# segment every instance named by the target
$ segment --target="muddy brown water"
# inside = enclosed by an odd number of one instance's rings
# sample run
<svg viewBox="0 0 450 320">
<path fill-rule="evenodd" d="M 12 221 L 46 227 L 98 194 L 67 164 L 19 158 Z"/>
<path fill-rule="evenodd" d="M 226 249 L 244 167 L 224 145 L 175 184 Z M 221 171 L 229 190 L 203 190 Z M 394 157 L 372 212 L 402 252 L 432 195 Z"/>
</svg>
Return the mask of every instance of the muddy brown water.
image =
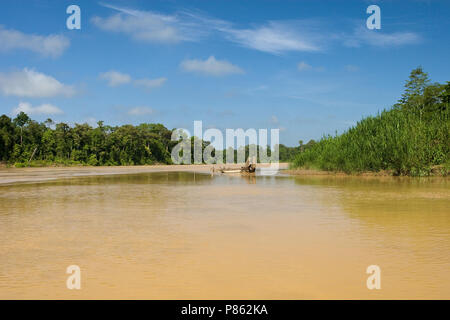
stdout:
<svg viewBox="0 0 450 320">
<path fill-rule="evenodd" d="M 0 298 L 17 299 L 27 298 L 50 299 L 108 298 L 137 299 L 358 299 L 450 298 L 450 183 L 449 179 L 371 178 L 320 176 L 271 176 L 265 177 L 213 176 L 189 172 L 155 172 L 109 176 L 95 176 L 0 186 Z M 81 270 L 81 290 L 66 289 L 66 267 L 77 264 Z M 381 290 L 369 290 L 366 285 L 366 267 L 377 264 L 381 270 Z"/>
</svg>

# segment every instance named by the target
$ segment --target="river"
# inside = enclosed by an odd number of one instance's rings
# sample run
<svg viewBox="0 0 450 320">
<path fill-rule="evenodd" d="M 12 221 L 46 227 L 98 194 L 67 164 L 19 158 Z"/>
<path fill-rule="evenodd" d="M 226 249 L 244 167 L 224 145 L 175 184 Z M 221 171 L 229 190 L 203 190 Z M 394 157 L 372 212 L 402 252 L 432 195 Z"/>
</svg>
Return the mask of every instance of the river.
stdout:
<svg viewBox="0 0 450 320">
<path fill-rule="evenodd" d="M 190 172 L 155 172 L 81 177 L 51 181 L 0 185 L 0 299 L 6 299 L 86 299 L 96 298 L 131 299 L 391 299 L 450 298 L 450 180 L 445 178 L 430 179 L 378 177 L 294 176 L 285 175 L 248 177 L 201 174 Z M 81 271 L 81 290 L 69 290 L 66 286 L 66 267 L 77 264 Z M 368 265 L 380 266 L 381 289 L 369 290 L 366 285 Z"/>
</svg>

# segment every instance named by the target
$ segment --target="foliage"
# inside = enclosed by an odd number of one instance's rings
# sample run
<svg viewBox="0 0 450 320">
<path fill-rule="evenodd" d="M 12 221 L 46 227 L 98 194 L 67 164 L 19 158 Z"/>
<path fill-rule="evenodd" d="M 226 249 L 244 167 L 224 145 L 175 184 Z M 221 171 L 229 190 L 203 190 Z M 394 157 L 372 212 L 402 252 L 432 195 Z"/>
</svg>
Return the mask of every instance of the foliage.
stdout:
<svg viewBox="0 0 450 320">
<path fill-rule="evenodd" d="M 173 145 L 177 143 L 170 140 L 172 132 L 160 124 L 142 124 L 138 126 L 126 125 L 113 127 L 104 125 L 102 121 L 98 121 L 98 126 L 94 128 L 87 124 L 76 124 L 72 127 L 65 123 L 54 124 L 52 120 L 48 119 L 43 123 L 39 123 L 29 118 L 25 113 L 22 112 L 12 119 L 5 115 L 0 116 L 0 161 L 5 161 L 9 163 L 16 163 L 16 166 L 42 166 L 51 164 L 58 165 L 73 165 L 80 164 L 97 166 L 98 165 L 123 165 L 163 163 L 170 163 L 170 153 Z"/>
<path fill-rule="evenodd" d="M 385 110 L 378 115 L 365 118 L 341 135 L 331 136 L 325 136 L 311 148 L 300 153 L 295 157 L 292 166 L 333 171 L 355 172 L 388 170 L 397 175 L 410 175 L 417 176 L 430 175 L 436 168 L 447 173 L 450 153 L 450 125 L 449 112 L 450 82 L 444 85 L 436 83 L 430 84 L 426 73 L 419 67 L 411 72 L 410 79 L 406 82 L 405 91 L 400 101 L 389 110 Z"/>
</svg>

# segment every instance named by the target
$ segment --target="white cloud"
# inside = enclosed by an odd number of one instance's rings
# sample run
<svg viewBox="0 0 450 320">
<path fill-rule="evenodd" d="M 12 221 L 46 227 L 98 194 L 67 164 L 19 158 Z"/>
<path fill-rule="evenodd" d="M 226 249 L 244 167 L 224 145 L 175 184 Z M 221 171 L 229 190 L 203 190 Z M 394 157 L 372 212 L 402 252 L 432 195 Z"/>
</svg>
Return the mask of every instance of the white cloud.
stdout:
<svg viewBox="0 0 450 320">
<path fill-rule="evenodd" d="M 400 32 L 388 33 L 381 31 L 370 30 L 361 26 L 360 28 L 357 28 L 351 36 L 346 37 L 344 44 L 349 47 L 359 47 L 364 44 L 380 47 L 390 47 L 395 46 L 410 45 L 419 43 L 422 41 L 421 37 L 417 34 L 413 32 Z"/>
<path fill-rule="evenodd" d="M 176 15 L 165 15 L 149 11 L 145 11 L 129 9 L 103 4 L 104 6 L 120 12 L 105 18 L 96 16 L 91 21 L 102 30 L 113 32 L 124 33 L 130 35 L 133 39 L 146 42 L 163 43 L 177 43 L 183 41 L 196 41 L 204 32 L 197 25 L 194 21 L 186 21 L 187 17 L 181 18 Z"/>
<path fill-rule="evenodd" d="M 126 84 L 133 82 L 135 86 L 143 87 L 149 89 L 162 86 L 167 80 L 167 78 L 161 77 L 162 78 L 150 79 L 145 78 L 141 79 L 133 80 L 131 76 L 117 71 L 112 70 L 104 73 L 100 73 L 99 78 L 107 81 L 109 86 L 114 87 L 121 85 Z"/>
<path fill-rule="evenodd" d="M 29 103 L 25 102 L 20 102 L 18 106 L 11 111 L 12 115 L 14 116 L 22 112 L 26 113 L 28 115 L 54 115 L 63 114 L 63 111 L 59 108 L 58 107 L 51 104 L 42 104 L 38 106 L 34 107 Z"/>
<path fill-rule="evenodd" d="M 306 31 L 302 23 L 297 23 L 277 22 L 271 21 L 267 25 L 246 29 L 238 29 L 231 27 L 225 27 L 221 26 L 217 29 L 224 32 L 229 40 L 249 48 L 274 54 L 278 54 L 289 51 L 300 51 L 309 52 L 320 51 L 321 49 L 317 41 L 319 35 L 315 35 Z"/>
<path fill-rule="evenodd" d="M 48 75 L 29 69 L 25 68 L 21 71 L 17 71 L 8 73 L 0 73 L 0 92 L 7 96 L 31 97 L 35 98 L 59 96 L 72 96 L 75 92 L 74 88 L 71 86 L 63 84 L 54 78 Z"/>
<path fill-rule="evenodd" d="M 338 42 L 350 47 L 358 47 L 363 45 L 380 46 L 396 46 L 412 44 L 420 42 L 421 38 L 418 34 L 411 32 L 402 32 L 386 33 L 382 31 L 369 30 L 364 27 L 359 28 L 352 32 L 335 33 L 328 22 L 318 19 L 268 21 L 262 24 L 239 27 L 231 22 L 210 17 L 198 11 L 178 11 L 172 14 L 161 14 L 153 12 L 129 9 L 103 4 L 104 6 L 120 12 L 108 17 L 94 17 L 92 21 L 102 30 L 127 34 L 136 40 L 157 43 L 178 43 L 184 41 L 198 41 L 209 35 L 220 37 L 244 47 L 273 54 L 282 54 L 286 52 L 317 52 L 322 51 L 330 44 Z"/>
<path fill-rule="evenodd" d="M 420 42 L 420 37 L 416 34 L 412 32 L 397 32 L 389 34 L 384 34 L 375 32 L 366 38 L 367 43 L 374 46 L 397 46 L 413 44 Z"/>
<path fill-rule="evenodd" d="M 296 21 L 292 22 L 280 21 L 271 21 L 264 25 L 248 28 L 237 28 L 227 21 L 207 17 L 197 12 L 179 11 L 171 15 L 165 15 L 153 12 L 130 9 L 104 4 L 102 5 L 120 12 L 108 17 L 95 17 L 91 20 L 99 28 L 106 31 L 122 33 L 129 35 L 134 39 L 147 42 L 166 43 L 178 43 L 184 41 L 197 41 L 214 32 L 222 34 L 228 40 L 248 48 L 276 54 L 288 51 L 317 51 L 321 49 L 318 44 L 319 34 L 308 31 L 311 21 Z"/>
<path fill-rule="evenodd" d="M 134 84 L 137 86 L 141 86 L 146 88 L 149 89 L 162 86 L 167 80 L 167 78 L 161 77 L 162 78 L 152 79 L 139 79 L 134 81 Z"/>
<path fill-rule="evenodd" d="M 131 78 L 128 74 L 124 74 L 116 71 L 110 71 L 102 73 L 99 76 L 100 79 L 105 80 L 107 81 L 109 86 L 113 87 L 117 86 L 131 82 Z"/>
<path fill-rule="evenodd" d="M 275 54 L 279 54 L 290 51 L 302 51 L 311 52 L 323 50 L 320 43 L 323 39 L 323 35 L 317 31 L 318 24 L 316 20 L 310 19 L 300 20 L 268 21 L 267 23 L 246 28 L 239 28 L 227 21 L 213 18 L 197 13 L 188 12 L 184 11 L 183 14 L 193 20 L 205 30 L 220 32 L 227 40 L 248 48 L 270 53 Z"/>
<path fill-rule="evenodd" d="M 139 116 L 153 114 L 154 112 L 154 110 L 148 107 L 134 107 L 128 111 L 128 114 L 134 116 Z"/>
<path fill-rule="evenodd" d="M 70 43 L 69 39 L 61 35 L 48 35 L 46 36 L 30 34 L 26 34 L 16 30 L 6 29 L 0 25 L 0 51 L 5 52 L 20 49 L 29 50 L 40 54 L 44 56 L 57 57 L 59 56 L 69 47 Z"/>
<path fill-rule="evenodd" d="M 116 14 L 107 18 L 94 17 L 92 21 L 101 29 L 108 31 L 125 33 L 131 35 L 134 39 L 149 42 L 167 42 L 165 43 L 177 42 L 184 40 L 175 27 L 171 26 L 165 18 L 161 16 L 151 14 L 150 12 L 138 17 L 120 14 Z"/>
<path fill-rule="evenodd" d="M 225 60 L 216 60 L 214 56 L 210 56 L 209 58 L 203 61 L 204 60 L 191 59 L 193 60 L 184 60 L 180 65 L 183 70 L 189 72 L 194 72 L 206 75 L 218 76 L 222 76 L 230 74 L 240 74 L 245 72 L 237 66 L 232 64 Z"/>
</svg>

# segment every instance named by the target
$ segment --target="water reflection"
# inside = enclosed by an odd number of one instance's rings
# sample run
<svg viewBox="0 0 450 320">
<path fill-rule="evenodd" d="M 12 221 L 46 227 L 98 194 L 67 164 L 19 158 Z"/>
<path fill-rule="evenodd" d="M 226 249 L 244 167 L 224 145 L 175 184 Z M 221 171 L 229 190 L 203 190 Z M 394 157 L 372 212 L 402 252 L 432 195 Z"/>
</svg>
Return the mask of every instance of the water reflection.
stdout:
<svg viewBox="0 0 450 320">
<path fill-rule="evenodd" d="M 76 178 L 44 183 L 0 186 L 0 298 L 240 298 L 245 299 L 356 298 L 450 298 L 450 214 L 448 210 L 450 201 L 448 180 L 342 178 L 338 177 L 238 176 L 199 174 L 185 172 L 153 173 Z M 83 275 L 83 289 L 77 292 L 65 289 L 65 268 L 71 264 L 79 264 Z M 383 273 L 382 290 L 376 292 L 367 290 L 365 269 L 370 264 L 379 264 Z"/>
</svg>

